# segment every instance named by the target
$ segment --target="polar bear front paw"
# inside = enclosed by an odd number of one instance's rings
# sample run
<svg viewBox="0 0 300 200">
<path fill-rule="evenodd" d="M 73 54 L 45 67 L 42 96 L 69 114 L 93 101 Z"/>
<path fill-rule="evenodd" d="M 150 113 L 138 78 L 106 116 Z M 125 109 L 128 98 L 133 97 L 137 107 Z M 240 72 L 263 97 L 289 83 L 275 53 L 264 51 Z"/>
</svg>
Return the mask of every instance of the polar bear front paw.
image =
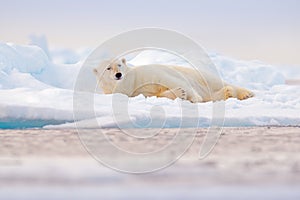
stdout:
<svg viewBox="0 0 300 200">
<path fill-rule="evenodd" d="M 159 97 L 164 97 L 169 98 L 175 100 L 173 99 L 179 98 L 185 100 L 187 99 L 187 93 L 183 88 L 180 87 L 176 88 L 170 89 L 158 94 L 159 95 L 155 95 Z"/>
<path fill-rule="evenodd" d="M 174 95 L 178 98 L 180 98 L 184 100 L 188 99 L 187 98 L 187 94 L 185 90 L 183 88 L 179 87 L 177 88 L 175 88 L 171 90 Z"/>
</svg>

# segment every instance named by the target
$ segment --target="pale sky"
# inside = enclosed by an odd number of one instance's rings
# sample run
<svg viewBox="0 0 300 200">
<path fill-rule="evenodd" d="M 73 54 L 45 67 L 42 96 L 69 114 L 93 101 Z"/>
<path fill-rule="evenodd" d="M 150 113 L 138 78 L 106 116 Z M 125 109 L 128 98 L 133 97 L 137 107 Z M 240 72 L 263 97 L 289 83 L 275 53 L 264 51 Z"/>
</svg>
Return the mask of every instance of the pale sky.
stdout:
<svg viewBox="0 0 300 200">
<path fill-rule="evenodd" d="M 82 1 L 58 0 L 0 0 L 0 41 L 24 44 L 29 42 L 28 36 L 33 34 L 46 36 L 50 47 L 78 48 L 83 47 L 95 47 L 105 40 L 121 32 L 142 27 L 157 27 L 170 29 L 178 31 L 192 38 L 206 49 L 218 52 L 234 58 L 247 60 L 254 59 L 261 60 L 268 63 L 282 65 L 300 65 L 300 0 L 118 0 L 86 0 Z"/>
</svg>

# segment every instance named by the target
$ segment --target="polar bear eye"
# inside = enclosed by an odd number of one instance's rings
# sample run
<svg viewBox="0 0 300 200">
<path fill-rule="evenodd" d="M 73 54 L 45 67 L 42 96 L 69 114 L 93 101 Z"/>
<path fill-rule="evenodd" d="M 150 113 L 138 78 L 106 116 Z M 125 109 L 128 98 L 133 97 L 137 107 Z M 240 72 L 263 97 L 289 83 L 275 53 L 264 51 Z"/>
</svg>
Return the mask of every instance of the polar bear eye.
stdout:
<svg viewBox="0 0 300 200">
<path fill-rule="evenodd" d="M 107 70 L 111 70 L 111 67 L 108 67 Z"/>
<path fill-rule="evenodd" d="M 121 64 L 118 64 L 118 67 L 121 67 Z"/>
</svg>

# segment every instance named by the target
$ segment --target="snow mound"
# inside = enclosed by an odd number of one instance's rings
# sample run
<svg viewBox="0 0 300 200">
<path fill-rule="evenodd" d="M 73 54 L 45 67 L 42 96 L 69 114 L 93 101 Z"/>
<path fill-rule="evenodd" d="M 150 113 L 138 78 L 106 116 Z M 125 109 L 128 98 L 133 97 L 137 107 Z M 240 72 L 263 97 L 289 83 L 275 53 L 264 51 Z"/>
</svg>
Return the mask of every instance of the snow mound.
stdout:
<svg viewBox="0 0 300 200">
<path fill-rule="evenodd" d="M 0 70 L 5 73 L 9 73 L 14 69 L 18 69 L 19 72 L 34 74 L 35 73 L 41 73 L 44 68 L 48 65 L 49 65 L 49 61 L 48 58 L 42 49 L 36 46 L 28 46 L 9 44 L 0 44 Z"/>
<path fill-rule="evenodd" d="M 259 61 L 246 61 L 234 60 L 227 57 L 215 54 L 211 54 L 210 57 L 217 67 L 218 70 L 221 74 L 221 76 L 225 81 L 248 88 L 261 90 L 270 89 L 272 86 L 277 85 L 285 84 L 285 78 L 283 74 L 276 68 L 270 65 L 268 65 Z"/>
</svg>

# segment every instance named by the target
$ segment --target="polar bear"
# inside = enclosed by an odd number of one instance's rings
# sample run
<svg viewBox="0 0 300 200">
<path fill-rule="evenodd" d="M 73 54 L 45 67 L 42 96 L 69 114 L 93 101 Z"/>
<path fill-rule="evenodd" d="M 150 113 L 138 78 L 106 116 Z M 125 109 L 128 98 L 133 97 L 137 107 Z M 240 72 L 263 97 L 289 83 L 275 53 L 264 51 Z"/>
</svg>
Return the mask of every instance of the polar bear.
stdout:
<svg viewBox="0 0 300 200">
<path fill-rule="evenodd" d="M 124 94 L 130 97 L 133 97 L 142 94 L 146 97 L 154 96 L 159 97 L 164 97 L 172 99 L 180 98 L 194 103 L 212 101 L 225 100 L 229 98 L 236 98 L 240 100 L 243 100 L 254 96 L 254 93 L 244 88 L 232 85 L 222 81 L 214 75 L 208 72 L 202 71 L 201 72 L 192 68 L 177 66 L 153 64 L 140 66 L 128 67 L 125 59 L 124 59 L 113 61 L 114 62 L 107 61 L 97 68 L 93 70 L 97 78 L 98 84 L 105 94 L 120 93 Z"/>
</svg>

